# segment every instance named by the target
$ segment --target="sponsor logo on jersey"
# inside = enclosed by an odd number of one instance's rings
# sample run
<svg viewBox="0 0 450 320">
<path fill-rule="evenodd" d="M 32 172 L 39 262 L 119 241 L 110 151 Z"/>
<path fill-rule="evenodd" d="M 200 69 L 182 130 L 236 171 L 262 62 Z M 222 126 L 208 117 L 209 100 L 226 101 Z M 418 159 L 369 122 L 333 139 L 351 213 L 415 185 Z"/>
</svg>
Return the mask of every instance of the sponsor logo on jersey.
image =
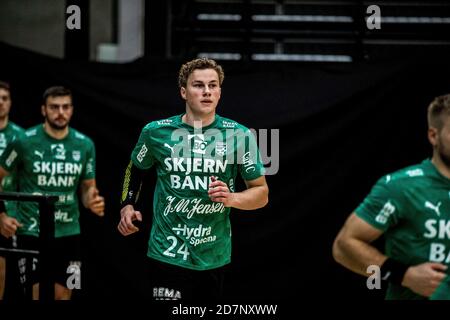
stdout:
<svg viewBox="0 0 450 320">
<path fill-rule="evenodd" d="M 75 186 L 76 178 L 78 177 L 74 176 L 54 176 L 38 175 L 37 178 L 37 183 L 39 186 L 56 187 L 70 187 Z"/>
<path fill-rule="evenodd" d="M 220 156 L 224 156 L 226 154 L 227 150 L 227 144 L 226 142 L 222 142 L 218 141 L 217 143 L 216 141 L 215 151 L 216 155 Z"/>
<path fill-rule="evenodd" d="M 166 198 L 167 204 L 163 211 L 164 216 L 166 216 L 170 213 L 182 214 L 186 214 L 186 219 L 191 219 L 194 214 L 198 214 L 205 215 L 216 213 L 222 213 L 225 211 L 225 207 L 223 203 L 214 203 L 209 200 L 205 200 L 198 198 L 192 198 L 188 199 L 184 198 L 182 199 L 178 199 L 173 196 L 169 196 Z"/>
<path fill-rule="evenodd" d="M 83 140 L 87 137 L 85 135 L 78 132 L 75 132 L 75 137 L 79 139 Z"/>
<path fill-rule="evenodd" d="M 87 175 L 95 173 L 94 172 L 94 160 L 95 159 L 91 158 L 87 161 L 86 166 L 86 173 Z"/>
<path fill-rule="evenodd" d="M 69 194 L 65 194 L 59 195 L 58 199 L 58 203 L 60 204 L 64 204 L 71 203 L 75 200 L 74 194 L 70 193 Z"/>
<path fill-rule="evenodd" d="M 171 146 L 167 143 L 164 143 L 164 145 L 163 146 L 169 149 L 173 155 L 174 149 L 175 148 Z"/>
<path fill-rule="evenodd" d="M 145 144 L 146 143 L 144 143 L 141 148 L 137 156 L 137 160 L 140 162 L 142 162 L 148 150 L 148 149 Z"/>
<path fill-rule="evenodd" d="M 62 162 L 34 161 L 33 166 L 33 173 L 37 173 L 37 182 L 38 186 L 68 187 L 75 186 L 76 180 L 80 176 L 82 171 L 83 165 L 78 163 Z"/>
<path fill-rule="evenodd" d="M 228 187 L 231 192 L 235 192 L 234 183 L 234 179 L 230 178 L 232 179 L 229 180 Z"/>
<path fill-rule="evenodd" d="M 0 133 L 0 148 L 6 148 L 7 144 L 7 142 L 6 137 L 4 133 Z"/>
<path fill-rule="evenodd" d="M 173 121 L 170 119 L 166 119 L 162 120 L 158 120 L 157 123 L 159 125 L 168 125 L 172 123 Z"/>
<path fill-rule="evenodd" d="M 432 262 L 436 262 L 448 264 L 450 263 L 450 249 L 449 245 L 450 235 L 450 220 L 446 219 L 427 219 L 424 224 L 426 231 L 423 235 L 425 239 L 435 239 L 438 241 L 430 243 L 429 252 L 427 259 Z"/>
<path fill-rule="evenodd" d="M 205 140 L 204 134 L 192 134 L 194 135 L 189 134 L 188 137 L 188 141 L 189 141 L 192 148 L 192 152 L 194 153 L 201 154 L 205 154 L 206 146 L 207 148 L 207 143 Z"/>
<path fill-rule="evenodd" d="M 224 173 L 228 164 L 228 160 L 205 159 L 201 158 L 166 158 L 164 161 L 165 167 L 168 172 L 179 172 L 183 174 L 171 174 L 170 177 L 171 188 L 175 189 L 204 190 L 208 190 L 210 175 L 191 175 L 191 173 Z"/>
<path fill-rule="evenodd" d="M 425 226 L 426 232 L 423 234 L 425 238 L 430 239 L 436 238 L 441 240 L 450 239 L 450 220 L 442 219 L 427 219 L 425 222 Z"/>
<path fill-rule="evenodd" d="M 235 128 L 237 124 L 237 123 L 224 120 L 222 122 L 222 126 L 226 128 Z"/>
<path fill-rule="evenodd" d="M 69 214 L 68 212 L 64 212 L 60 210 L 56 210 L 58 211 L 55 211 L 55 221 L 61 222 L 64 223 L 68 223 L 73 221 L 73 219 L 71 216 L 69 219 Z"/>
<path fill-rule="evenodd" d="M 55 159 L 61 160 L 65 160 L 66 158 L 66 151 L 63 144 L 59 143 L 60 144 L 52 144 L 51 147 L 51 151 Z"/>
<path fill-rule="evenodd" d="M 426 208 L 433 210 L 439 217 L 441 213 L 440 212 L 440 207 L 442 203 L 440 202 L 437 203 L 437 205 L 435 205 L 429 201 L 426 201 L 424 205 L 425 205 L 425 209 Z"/>
<path fill-rule="evenodd" d="M 44 173 L 52 175 L 60 174 L 67 175 L 80 175 L 82 171 L 82 164 L 77 163 L 65 162 L 60 162 L 38 161 L 33 162 L 33 173 Z"/>
<path fill-rule="evenodd" d="M 44 156 L 44 152 L 45 151 L 41 152 L 37 150 L 35 150 L 34 153 L 37 157 L 38 156 L 42 161 Z"/>
<path fill-rule="evenodd" d="M 387 201 L 382 208 L 377 216 L 376 215 L 375 221 L 376 221 L 381 224 L 386 224 L 390 216 L 394 213 L 396 209 L 394 205 L 389 201 Z"/>
<path fill-rule="evenodd" d="M 17 153 L 15 150 L 12 150 L 12 151 L 6 160 L 6 164 L 8 167 L 11 166 L 12 163 L 16 158 L 18 154 Z"/>
<path fill-rule="evenodd" d="M 193 172 L 196 173 L 214 173 L 225 172 L 228 164 L 228 160 L 211 159 L 195 158 L 165 158 L 164 162 L 167 172 L 183 172 L 186 176 Z"/>
<path fill-rule="evenodd" d="M 251 156 L 250 152 L 246 152 L 243 156 L 242 159 L 242 163 L 245 169 L 246 173 L 250 172 L 254 172 L 256 170 L 254 161 L 253 160 Z"/>
<path fill-rule="evenodd" d="M 211 226 L 207 227 L 206 227 L 201 224 L 197 227 L 193 228 L 186 225 L 177 224 L 179 225 L 177 227 L 173 227 L 172 230 L 178 235 L 180 235 L 186 238 L 186 239 L 190 239 L 192 237 L 200 237 L 209 236 L 211 233 Z"/>
<path fill-rule="evenodd" d="M 29 137 L 31 136 L 35 136 L 37 134 L 37 130 L 36 129 L 32 129 L 30 130 L 25 132 L 25 135 Z"/>
<path fill-rule="evenodd" d="M 418 168 L 418 169 L 409 170 L 405 173 L 409 176 L 412 177 L 420 176 L 423 176 L 424 174 L 423 170 Z"/>
<path fill-rule="evenodd" d="M 79 150 L 76 150 L 72 151 L 72 157 L 74 161 L 79 161 L 81 158 L 81 152 Z"/>
<path fill-rule="evenodd" d="M 153 290 L 153 298 L 156 300 L 177 300 L 181 299 L 181 292 L 177 290 L 169 288 L 161 287 L 154 287 Z"/>
<path fill-rule="evenodd" d="M 185 237 L 186 240 L 189 240 L 189 243 L 194 247 L 200 244 L 202 244 L 216 241 L 217 236 L 211 234 L 212 226 L 206 227 L 201 224 L 196 227 L 189 227 L 185 225 L 178 224 L 178 227 L 173 227 L 172 230 L 179 236 Z"/>
<path fill-rule="evenodd" d="M 208 176 L 187 176 L 183 177 L 178 175 L 170 175 L 170 181 L 172 190 L 173 189 L 179 189 L 186 190 L 184 189 L 195 190 L 207 190 L 208 186 L 209 178 Z"/>
<path fill-rule="evenodd" d="M 431 243 L 430 247 L 429 260 L 429 261 L 448 264 L 450 263 L 450 251 L 447 246 L 441 243 Z"/>
</svg>

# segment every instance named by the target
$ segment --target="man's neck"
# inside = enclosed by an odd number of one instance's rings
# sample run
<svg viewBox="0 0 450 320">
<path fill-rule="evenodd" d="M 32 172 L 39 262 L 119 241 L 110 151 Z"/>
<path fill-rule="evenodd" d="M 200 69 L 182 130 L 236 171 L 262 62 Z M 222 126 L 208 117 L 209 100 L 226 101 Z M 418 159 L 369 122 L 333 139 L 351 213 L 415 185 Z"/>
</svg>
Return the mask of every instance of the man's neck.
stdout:
<svg viewBox="0 0 450 320">
<path fill-rule="evenodd" d="M 8 124 L 8 116 L 7 116 L 0 118 L 0 130 L 3 130 Z"/>
<path fill-rule="evenodd" d="M 68 135 L 69 131 L 69 127 L 67 126 L 66 128 L 62 129 L 55 129 L 51 127 L 48 123 L 44 123 L 44 131 L 50 136 L 55 139 L 60 140 L 64 138 Z"/>
<path fill-rule="evenodd" d="M 435 153 L 434 153 L 432 158 L 431 161 L 438 171 L 444 176 L 450 179 L 450 168 L 444 163 L 440 157 L 440 156 Z"/>
<path fill-rule="evenodd" d="M 197 115 L 193 113 L 188 109 L 187 109 L 185 114 L 182 118 L 182 121 L 187 124 L 191 126 L 196 128 L 209 126 L 209 125 L 213 123 L 215 119 L 215 114 L 214 112 L 210 114 L 206 115 Z"/>
</svg>

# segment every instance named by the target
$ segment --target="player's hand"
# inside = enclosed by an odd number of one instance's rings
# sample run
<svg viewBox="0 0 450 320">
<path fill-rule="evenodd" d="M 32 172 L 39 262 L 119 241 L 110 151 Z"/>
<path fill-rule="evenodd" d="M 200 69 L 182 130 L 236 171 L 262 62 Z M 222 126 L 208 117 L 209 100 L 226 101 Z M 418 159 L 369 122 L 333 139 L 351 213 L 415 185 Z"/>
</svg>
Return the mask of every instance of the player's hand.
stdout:
<svg viewBox="0 0 450 320">
<path fill-rule="evenodd" d="M 93 187 L 88 190 L 88 202 L 87 207 L 94 213 L 99 216 L 104 216 L 105 202 L 103 197 L 99 195 L 99 191 L 97 188 Z"/>
<path fill-rule="evenodd" d="M 2 213 L 1 215 L 0 213 L 0 232 L 4 237 L 8 238 L 14 236 L 18 228 L 23 226 L 19 221 L 12 217 L 9 217 L 6 213 Z"/>
<path fill-rule="evenodd" d="M 231 192 L 230 191 L 226 183 L 222 181 L 218 180 L 214 177 L 211 177 L 211 182 L 209 185 L 208 194 L 212 202 L 221 202 L 223 203 L 225 207 L 232 207 L 235 200 L 235 194 Z"/>
<path fill-rule="evenodd" d="M 127 236 L 136 232 L 139 231 L 139 228 L 135 226 L 132 222 L 137 220 L 138 221 L 142 221 L 142 215 L 139 211 L 135 211 L 133 206 L 131 205 L 126 205 L 126 206 L 122 208 L 120 212 L 121 216 L 121 219 L 118 225 L 118 229 L 121 234 L 125 236 Z"/>
<path fill-rule="evenodd" d="M 403 279 L 402 285 L 410 289 L 414 292 L 422 296 L 430 297 L 442 281 L 446 276 L 445 270 L 447 269 L 447 266 L 440 263 L 427 262 L 421 264 L 409 267 L 406 272 Z"/>
</svg>

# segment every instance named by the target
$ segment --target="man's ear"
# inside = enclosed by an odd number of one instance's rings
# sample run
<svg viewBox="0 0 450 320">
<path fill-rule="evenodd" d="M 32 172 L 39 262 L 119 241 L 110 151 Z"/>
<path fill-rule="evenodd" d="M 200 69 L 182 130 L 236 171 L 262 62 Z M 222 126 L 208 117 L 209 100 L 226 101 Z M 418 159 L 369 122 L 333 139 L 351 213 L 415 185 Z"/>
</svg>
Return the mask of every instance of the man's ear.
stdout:
<svg viewBox="0 0 450 320">
<path fill-rule="evenodd" d="M 429 127 L 428 130 L 428 139 L 431 145 L 434 147 L 437 145 L 438 135 L 438 129 L 433 127 Z"/>
<path fill-rule="evenodd" d="M 186 99 L 186 89 L 183 87 L 181 87 L 180 90 L 180 94 L 185 101 Z"/>
<path fill-rule="evenodd" d="M 46 116 L 45 107 L 43 104 L 41 107 L 41 112 L 42 116 L 46 117 L 44 116 Z"/>
</svg>

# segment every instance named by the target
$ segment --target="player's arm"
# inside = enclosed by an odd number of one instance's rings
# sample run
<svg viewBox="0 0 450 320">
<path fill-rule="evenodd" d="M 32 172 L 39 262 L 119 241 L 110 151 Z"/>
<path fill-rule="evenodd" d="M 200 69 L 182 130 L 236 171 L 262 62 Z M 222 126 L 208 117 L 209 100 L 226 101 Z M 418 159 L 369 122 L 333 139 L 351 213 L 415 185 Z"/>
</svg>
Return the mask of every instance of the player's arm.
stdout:
<svg viewBox="0 0 450 320">
<path fill-rule="evenodd" d="M 406 287 L 418 294 L 427 297 L 433 293 L 445 277 L 446 266 L 440 263 L 428 262 L 412 266 L 401 263 L 394 258 L 388 257 L 375 248 L 371 243 L 382 235 L 384 232 L 374 227 L 353 213 L 349 217 L 338 234 L 333 244 L 333 256 L 336 261 L 352 271 L 365 276 L 370 276 L 367 272 L 367 267 L 371 265 L 376 265 L 381 267 L 381 278 Z"/>
<path fill-rule="evenodd" d="M 351 270 L 361 275 L 368 276 L 366 270 L 369 265 L 376 265 L 381 266 L 387 258 L 387 257 L 374 247 L 371 243 L 382 235 L 383 231 L 379 230 L 360 218 L 354 213 L 352 213 L 347 220 L 335 239 L 333 246 L 333 256 L 336 261 Z"/>
<path fill-rule="evenodd" d="M 9 217 L 6 213 L 5 205 L 3 200 L 0 200 L 0 233 L 7 238 L 8 238 L 14 235 L 17 230 L 17 228 L 22 226 L 15 218 L 11 217 Z M 1 166 L 0 167 L 0 191 L 3 191 L 1 187 L 1 184 L 4 178 L 10 173 Z"/>
<path fill-rule="evenodd" d="M 133 221 L 142 221 L 142 215 L 140 211 L 136 211 L 134 207 L 138 201 L 141 188 L 145 171 L 135 166 L 131 160 L 130 161 L 126 169 L 123 184 L 121 203 L 122 208 L 120 212 L 121 218 L 117 228 L 122 235 L 126 236 L 139 231 L 139 228 L 133 224 Z"/>
<path fill-rule="evenodd" d="M 268 202 L 268 197 L 269 189 L 264 175 L 255 179 L 249 181 L 245 180 L 245 182 L 247 189 L 241 192 L 231 192 L 225 182 L 213 178 L 211 184 L 210 182 L 208 193 L 211 200 L 215 202 L 220 202 L 224 203 L 225 207 L 232 207 L 243 210 L 253 210 L 264 207 Z"/>
<path fill-rule="evenodd" d="M 81 199 L 84 206 L 89 209 L 95 214 L 99 216 L 104 216 L 104 212 L 105 204 L 104 197 L 99 195 L 99 191 L 96 186 L 96 179 L 86 179 L 82 181 L 80 186 L 81 192 Z"/>
</svg>

